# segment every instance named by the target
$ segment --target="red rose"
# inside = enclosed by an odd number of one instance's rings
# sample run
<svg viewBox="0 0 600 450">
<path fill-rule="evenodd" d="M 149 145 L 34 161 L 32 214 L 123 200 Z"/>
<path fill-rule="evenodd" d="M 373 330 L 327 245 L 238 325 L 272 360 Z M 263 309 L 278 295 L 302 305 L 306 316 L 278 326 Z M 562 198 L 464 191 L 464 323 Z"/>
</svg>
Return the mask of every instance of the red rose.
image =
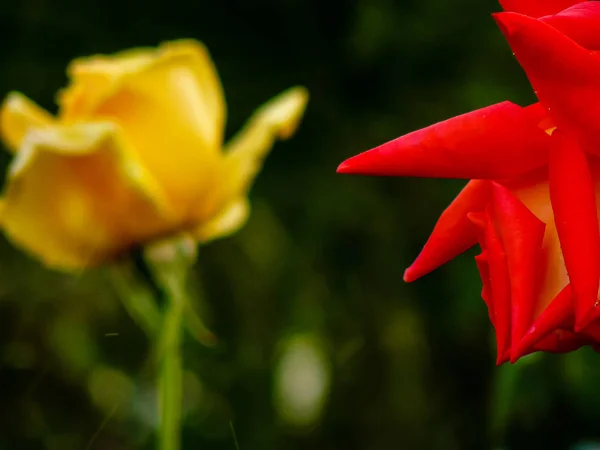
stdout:
<svg viewBox="0 0 600 450">
<path fill-rule="evenodd" d="M 565 352 L 583 346 L 600 344 L 600 312 L 598 296 L 600 277 L 600 237 L 597 205 L 600 201 L 600 52 L 600 2 L 576 2 L 565 0 L 500 0 L 506 12 L 495 14 L 495 19 L 525 71 L 539 99 L 539 103 L 523 108 L 507 101 L 456 117 L 406 135 L 349 159 L 340 165 L 337 172 L 371 175 L 454 178 L 471 180 L 441 216 L 422 252 L 404 275 L 406 281 L 416 280 L 478 243 L 483 251 L 475 258 L 483 283 L 482 294 L 497 335 L 498 363 L 515 360 L 534 351 Z"/>
</svg>

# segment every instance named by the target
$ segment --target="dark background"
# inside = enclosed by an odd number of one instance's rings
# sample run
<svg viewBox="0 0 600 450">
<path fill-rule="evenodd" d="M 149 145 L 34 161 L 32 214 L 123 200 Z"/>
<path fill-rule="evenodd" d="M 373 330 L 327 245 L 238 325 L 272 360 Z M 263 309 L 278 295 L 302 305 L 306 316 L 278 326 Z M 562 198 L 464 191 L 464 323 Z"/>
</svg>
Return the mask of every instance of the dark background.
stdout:
<svg viewBox="0 0 600 450">
<path fill-rule="evenodd" d="M 535 449 L 598 449 L 593 439 L 600 437 L 600 357 L 587 348 L 568 355 L 533 355 L 512 366 L 494 367 L 493 335 L 482 300 L 472 251 L 410 286 L 401 281 L 403 270 L 419 252 L 439 214 L 463 185 L 455 181 L 337 176 L 334 169 L 343 159 L 412 130 L 448 117 L 506 99 L 525 104 L 534 100 L 532 91 L 489 14 L 500 9 L 493 0 L 381 0 L 129 1 L 22 0 L 3 2 L 0 12 L 0 93 L 19 90 L 54 112 L 54 93 L 66 83 L 64 71 L 71 58 L 188 37 L 205 41 L 218 68 L 228 98 L 228 137 L 240 127 L 253 109 L 289 85 L 307 85 L 312 97 L 303 123 L 295 139 L 276 145 L 252 191 L 253 216 L 240 234 L 201 248 L 196 280 L 206 320 L 220 341 L 212 350 L 189 340 L 184 344 L 186 356 L 184 449 L 235 450 L 237 437 L 240 450 Z M 1 240 L 0 249 L 0 450 L 153 449 L 154 408 L 151 377 L 144 369 L 149 349 L 145 336 L 125 312 L 100 270 L 70 276 L 46 270 Z M 6 167 L 10 157 L 4 153 L 0 162 Z"/>
</svg>

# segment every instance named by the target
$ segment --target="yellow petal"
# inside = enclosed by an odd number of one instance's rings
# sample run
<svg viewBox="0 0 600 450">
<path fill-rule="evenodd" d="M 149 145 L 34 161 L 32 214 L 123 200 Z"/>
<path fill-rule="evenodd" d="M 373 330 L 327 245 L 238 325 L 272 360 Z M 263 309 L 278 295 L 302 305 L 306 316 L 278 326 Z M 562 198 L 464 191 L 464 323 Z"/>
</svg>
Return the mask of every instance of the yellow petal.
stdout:
<svg viewBox="0 0 600 450">
<path fill-rule="evenodd" d="M 225 113 L 224 99 L 220 83 L 207 51 L 200 43 L 186 40 L 164 44 L 157 51 L 142 50 L 132 51 L 112 57 L 99 57 L 77 60 L 70 69 L 74 84 L 62 95 L 63 120 L 74 120 L 78 114 L 88 114 L 118 123 L 137 152 L 138 157 L 165 190 L 165 194 L 176 212 L 182 217 L 189 215 L 198 198 L 207 196 L 221 158 L 220 151 Z"/>
<path fill-rule="evenodd" d="M 88 56 L 74 59 L 68 66 L 67 71 L 72 81 L 77 82 L 79 77 L 94 76 L 100 75 L 115 79 L 127 74 L 138 72 L 146 67 L 156 59 L 158 50 L 148 47 L 137 48 L 124 50 L 111 55 L 100 55 Z"/>
<path fill-rule="evenodd" d="M 243 195 L 249 188 L 255 176 L 262 166 L 263 160 L 272 147 L 276 139 L 286 139 L 292 136 L 300 122 L 308 100 L 308 93 L 306 89 L 301 87 L 294 87 L 283 92 L 259 108 L 252 116 L 244 127 L 226 146 L 226 153 L 225 172 L 229 181 L 232 195 Z"/>
<path fill-rule="evenodd" d="M 200 226 L 193 232 L 193 236 L 201 243 L 228 236 L 239 230 L 245 223 L 249 217 L 250 207 L 246 198 L 241 198 L 235 200 L 227 205 L 222 211 L 213 218 Z"/>
<path fill-rule="evenodd" d="M 172 227 L 163 194 L 157 184 L 135 158 L 120 135 L 119 129 L 110 123 L 88 123 L 71 125 L 56 125 L 29 131 L 10 168 L 0 214 L 0 221 L 8 238 L 50 266 L 65 269 L 73 269 L 102 262 L 130 246 Z"/>
<path fill-rule="evenodd" d="M 178 60 L 182 67 L 187 67 L 190 71 L 190 75 L 179 74 L 175 76 L 183 89 L 187 83 L 186 95 L 188 95 L 190 118 L 196 120 L 210 146 L 220 149 L 222 145 L 226 114 L 226 106 L 224 92 L 216 69 L 208 51 L 204 45 L 194 40 L 181 40 L 163 44 L 160 49 L 159 64 L 170 64 Z"/>
<path fill-rule="evenodd" d="M 50 125 L 55 119 L 46 111 L 21 94 L 16 92 L 11 92 L 6 98 L 0 108 L 0 132 L 5 143 L 9 150 L 16 151 L 21 144 L 25 135 L 32 128 Z"/>
<path fill-rule="evenodd" d="M 57 102 L 60 108 L 59 115 L 63 121 L 73 121 L 89 118 L 102 102 L 120 88 L 124 78 L 131 74 L 146 69 L 155 59 L 155 51 L 148 49 L 135 49 L 120 52 L 113 56 L 96 55 L 91 57 L 77 58 L 70 63 L 67 69 L 67 73 L 71 82 L 69 86 L 59 91 L 57 97 Z"/>
<path fill-rule="evenodd" d="M 154 49 L 141 48 L 123 51 L 111 56 L 99 55 L 74 59 L 67 68 L 67 73 L 71 84 L 58 92 L 57 99 L 60 109 L 59 114 L 62 120 L 70 121 L 89 117 L 102 102 L 120 88 L 123 80 L 130 75 L 146 69 L 156 58 L 156 53 Z"/>
<path fill-rule="evenodd" d="M 165 43 L 156 49 L 142 48 L 123 51 L 111 56 L 102 55 L 75 59 L 68 68 L 71 85 L 59 93 L 58 101 L 61 107 L 61 117 L 70 120 L 80 117 L 93 115 L 104 102 L 121 90 L 136 85 L 146 74 L 163 65 L 174 72 L 164 86 L 157 92 L 145 92 L 150 95 L 162 97 L 162 101 L 174 94 L 179 102 L 184 100 L 182 106 L 195 114 L 186 119 L 194 122 L 210 146 L 221 146 L 225 117 L 225 102 L 222 87 L 216 70 L 207 49 L 199 42 L 192 40 L 179 40 Z M 150 76 L 150 91 L 155 88 L 156 77 Z M 175 92 L 165 92 L 171 88 Z"/>
</svg>

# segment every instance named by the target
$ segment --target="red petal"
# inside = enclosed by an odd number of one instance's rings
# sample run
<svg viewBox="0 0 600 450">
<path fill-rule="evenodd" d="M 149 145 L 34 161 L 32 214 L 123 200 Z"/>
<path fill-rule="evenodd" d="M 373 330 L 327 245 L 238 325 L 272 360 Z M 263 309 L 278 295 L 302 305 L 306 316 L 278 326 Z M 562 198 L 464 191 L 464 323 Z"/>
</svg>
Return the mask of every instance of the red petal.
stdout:
<svg viewBox="0 0 600 450">
<path fill-rule="evenodd" d="M 339 166 L 338 172 L 369 175 L 475 179 L 496 179 L 509 178 L 529 171 L 547 163 L 547 136 L 529 116 L 527 110 L 509 102 L 504 102 L 452 118 L 420 130 L 408 134 L 368 151 L 348 159 Z"/>
<path fill-rule="evenodd" d="M 590 340 L 583 336 L 568 330 L 560 329 L 554 331 L 534 345 L 534 351 L 541 351 L 553 353 L 564 353 L 574 351 L 582 346 L 590 344 Z"/>
<path fill-rule="evenodd" d="M 532 121 L 536 123 L 539 129 L 540 128 L 550 135 L 549 131 L 556 128 L 553 118 L 549 114 L 547 108 L 538 102 L 524 108 L 524 110 Z"/>
<path fill-rule="evenodd" d="M 405 282 L 411 282 L 432 271 L 465 251 L 477 243 L 477 233 L 467 215 L 470 212 L 482 211 L 489 198 L 488 182 L 479 180 L 472 180 L 463 189 L 441 216 L 423 249 L 412 265 L 404 273 Z"/>
<path fill-rule="evenodd" d="M 525 71 L 541 102 L 549 108 L 559 127 L 566 129 L 575 134 L 586 143 L 586 150 L 600 153 L 600 85 L 600 59 L 588 50 L 582 47 L 555 28 L 539 20 L 515 13 L 499 13 L 494 16 Z"/>
<path fill-rule="evenodd" d="M 511 363 L 515 362 L 521 357 L 534 351 L 535 344 L 553 331 L 560 328 L 572 328 L 574 320 L 573 312 L 572 289 L 568 284 L 551 302 L 549 305 L 535 321 L 532 326 L 523 337 L 517 346 L 511 358 Z"/>
<path fill-rule="evenodd" d="M 503 186 L 497 183 L 493 183 L 490 217 L 499 234 L 506 257 L 510 281 L 511 329 L 511 356 L 516 353 L 518 344 L 531 326 L 533 322 L 540 284 L 539 262 L 541 258 L 542 244 L 546 225 L 541 221 L 519 200 Z"/>
<path fill-rule="evenodd" d="M 481 295 L 488 308 L 489 317 L 492 324 L 495 328 L 495 319 L 493 309 L 490 276 L 489 261 L 488 257 L 487 250 L 483 250 L 482 253 L 476 256 L 475 257 L 476 264 L 482 281 L 482 290 Z"/>
<path fill-rule="evenodd" d="M 555 218 L 555 222 L 565 262 L 575 297 L 575 306 L 576 330 L 585 325 L 593 317 L 589 315 L 596 307 L 600 273 L 600 241 L 594 185 L 586 155 L 581 147 L 558 132 L 554 132 L 553 139 L 557 143 L 550 149 L 549 180 L 550 197 Z"/>
<path fill-rule="evenodd" d="M 512 11 L 534 17 L 539 17 L 551 14 L 555 14 L 575 4 L 580 3 L 581 0 L 498 0 L 505 11 Z"/>
<path fill-rule="evenodd" d="M 590 50 L 596 50 L 600 49 L 600 19 L 600 2 L 591 1 L 577 4 L 557 14 L 540 18 L 540 20 L 556 28 L 568 36 L 580 45 Z"/>
<path fill-rule="evenodd" d="M 493 300 L 490 270 L 490 259 L 486 241 L 486 229 L 488 226 L 488 216 L 487 212 L 468 213 L 469 219 L 477 229 L 478 233 L 478 237 L 482 251 L 479 255 L 475 256 L 475 259 L 482 283 L 482 289 L 481 296 L 487 306 L 490 320 L 495 329 L 496 327 Z"/>
<path fill-rule="evenodd" d="M 509 360 L 509 354 L 511 339 L 511 282 L 507 265 L 506 254 L 497 231 L 490 219 L 488 214 L 486 214 L 487 219 L 484 234 L 484 246 L 487 256 L 489 280 L 482 280 L 489 285 L 488 295 L 489 294 L 488 304 L 491 320 L 496 332 L 497 350 L 497 359 L 496 363 L 499 365 Z"/>
<path fill-rule="evenodd" d="M 591 341 L 597 345 L 600 343 L 600 324 L 599 320 L 589 324 L 585 329 L 581 331 L 581 334 L 587 337 Z"/>
</svg>

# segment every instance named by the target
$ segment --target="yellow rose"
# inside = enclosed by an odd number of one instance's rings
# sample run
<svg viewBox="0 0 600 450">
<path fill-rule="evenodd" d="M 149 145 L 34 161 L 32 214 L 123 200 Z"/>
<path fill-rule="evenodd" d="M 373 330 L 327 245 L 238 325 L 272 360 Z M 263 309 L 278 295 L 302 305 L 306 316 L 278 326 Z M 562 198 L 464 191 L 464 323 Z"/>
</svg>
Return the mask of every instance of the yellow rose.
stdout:
<svg viewBox="0 0 600 450">
<path fill-rule="evenodd" d="M 223 144 L 225 102 L 220 82 L 207 50 L 198 41 L 182 40 L 163 44 L 157 49 L 135 49 L 112 56 L 99 56 L 74 60 L 68 70 L 71 84 L 58 95 L 59 113 L 54 117 L 18 93 L 10 93 L 0 111 L 0 131 L 7 146 L 14 154 L 0 206 L 0 222 L 9 239 L 50 266 L 68 270 L 102 263 L 135 245 L 175 233 L 187 231 L 203 242 L 232 233 L 244 224 L 249 212 L 247 192 L 265 156 L 277 138 L 287 138 L 293 134 L 302 116 L 308 96 L 304 87 L 291 88 L 259 108 L 246 125 L 228 144 Z"/>
</svg>

